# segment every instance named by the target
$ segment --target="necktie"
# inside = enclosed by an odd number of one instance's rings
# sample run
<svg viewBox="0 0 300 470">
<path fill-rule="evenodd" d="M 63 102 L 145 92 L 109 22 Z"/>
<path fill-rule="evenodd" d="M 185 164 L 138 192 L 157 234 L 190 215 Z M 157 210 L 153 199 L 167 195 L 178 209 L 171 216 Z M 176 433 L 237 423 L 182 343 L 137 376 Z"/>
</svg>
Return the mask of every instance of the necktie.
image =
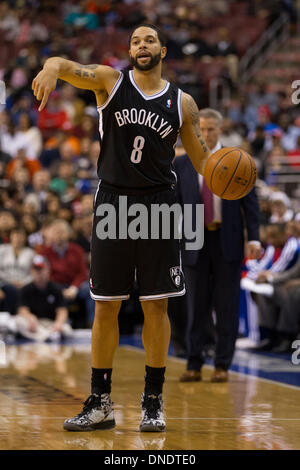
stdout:
<svg viewBox="0 0 300 470">
<path fill-rule="evenodd" d="M 206 184 L 205 180 L 203 177 L 202 190 L 202 199 L 204 206 L 204 222 L 205 226 L 209 225 L 213 220 L 214 216 L 213 199 L 213 195 Z"/>
</svg>

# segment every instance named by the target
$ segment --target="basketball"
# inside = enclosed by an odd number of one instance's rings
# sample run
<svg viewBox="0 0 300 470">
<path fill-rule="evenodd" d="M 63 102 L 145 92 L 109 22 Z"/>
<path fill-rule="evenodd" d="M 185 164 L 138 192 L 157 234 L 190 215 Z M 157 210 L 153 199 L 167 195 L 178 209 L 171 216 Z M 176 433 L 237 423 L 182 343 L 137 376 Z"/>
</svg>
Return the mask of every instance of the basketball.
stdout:
<svg viewBox="0 0 300 470">
<path fill-rule="evenodd" d="M 204 172 L 204 178 L 209 189 L 215 194 L 223 199 L 232 200 L 240 199 L 249 193 L 256 181 L 256 165 L 252 157 L 245 151 L 235 147 L 224 147 L 212 154 L 207 161 Z"/>
</svg>

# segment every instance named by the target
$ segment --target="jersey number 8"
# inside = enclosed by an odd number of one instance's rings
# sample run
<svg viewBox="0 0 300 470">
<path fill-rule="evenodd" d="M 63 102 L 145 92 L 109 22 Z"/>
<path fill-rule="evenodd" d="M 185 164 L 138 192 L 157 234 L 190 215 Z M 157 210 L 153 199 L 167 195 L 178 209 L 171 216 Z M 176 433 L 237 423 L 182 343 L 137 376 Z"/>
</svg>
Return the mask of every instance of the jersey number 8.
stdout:
<svg viewBox="0 0 300 470">
<path fill-rule="evenodd" d="M 134 140 L 133 147 L 133 151 L 132 149 L 130 160 L 134 163 L 138 163 L 141 161 L 142 155 L 142 150 L 144 146 L 145 142 L 145 141 L 144 137 L 140 136 L 136 136 Z"/>
</svg>

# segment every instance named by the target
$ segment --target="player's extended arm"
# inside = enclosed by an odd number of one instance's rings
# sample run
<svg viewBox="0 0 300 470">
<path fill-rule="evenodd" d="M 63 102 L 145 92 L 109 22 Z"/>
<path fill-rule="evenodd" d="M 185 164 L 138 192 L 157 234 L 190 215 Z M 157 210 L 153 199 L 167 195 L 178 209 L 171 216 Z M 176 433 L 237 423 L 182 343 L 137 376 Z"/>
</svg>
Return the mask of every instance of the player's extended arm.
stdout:
<svg viewBox="0 0 300 470">
<path fill-rule="evenodd" d="M 198 173 L 203 174 L 205 165 L 210 153 L 210 152 L 200 132 L 199 115 L 199 111 L 197 105 L 194 100 L 189 94 L 183 93 L 182 98 L 182 103 L 183 123 L 180 132 L 181 141 L 195 169 Z"/>
<path fill-rule="evenodd" d="M 49 95 L 56 87 L 57 79 L 61 79 L 79 88 L 92 90 L 96 92 L 100 90 L 105 91 L 109 94 L 119 76 L 120 72 L 108 66 L 94 64 L 88 65 L 82 65 L 72 61 L 58 57 L 53 57 L 46 61 L 43 68 L 34 79 L 32 83 L 32 88 L 35 96 L 41 103 L 39 107 L 40 112 L 46 105 Z"/>
</svg>

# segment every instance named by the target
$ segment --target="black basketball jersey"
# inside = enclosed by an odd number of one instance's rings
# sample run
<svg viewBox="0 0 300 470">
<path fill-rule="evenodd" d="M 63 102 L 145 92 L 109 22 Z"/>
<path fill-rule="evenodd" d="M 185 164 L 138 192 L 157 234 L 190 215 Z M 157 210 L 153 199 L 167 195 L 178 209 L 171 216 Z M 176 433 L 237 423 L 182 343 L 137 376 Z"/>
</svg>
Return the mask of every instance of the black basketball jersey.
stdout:
<svg viewBox="0 0 300 470">
<path fill-rule="evenodd" d="M 101 148 L 98 163 L 98 175 L 100 179 L 109 184 L 121 187 L 142 189 L 156 186 L 176 183 L 176 175 L 172 166 L 178 133 L 182 123 L 181 100 L 182 91 L 167 81 L 163 90 L 155 95 L 149 96 L 145 95 L 134 80 L 133 71 L 126 71 L 121 73 L 106 102 L 97 108 L 99 113 L 99 128 Z"/>
</svg>

